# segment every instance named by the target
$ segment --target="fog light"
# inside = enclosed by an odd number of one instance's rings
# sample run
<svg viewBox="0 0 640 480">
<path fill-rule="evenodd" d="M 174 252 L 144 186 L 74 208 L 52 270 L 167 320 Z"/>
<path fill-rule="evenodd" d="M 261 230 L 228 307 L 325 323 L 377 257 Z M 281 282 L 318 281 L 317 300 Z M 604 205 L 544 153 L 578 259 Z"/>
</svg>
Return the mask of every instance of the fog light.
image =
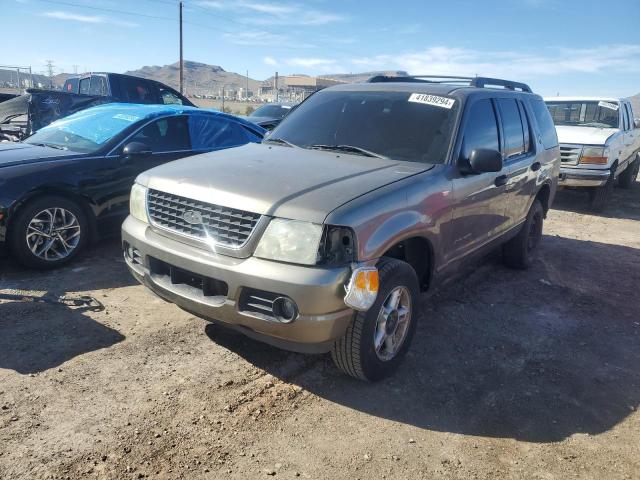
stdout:
<svg viewBox="0 0 640 480">
<path fill-rule="evenodd" d="M 273 302 L 273 312 L 277 319 L 283 323 L 289 323 L 293 321 L 297 318 L 298 314 L 298 310 L 296 304 L 290 299 L 286 297 L 277 297 Z"/>
<path fill-rule="evenodd" d="M 379 286 L 379 275 L 376 267 L 358 267 L 353 270 L 350 280 L 346 288 L 346 293 L 344 300 L 346 305 L 356 310 L 362 311 L 366 311 L 372 306 L 376 299 Z"/>
</svg>

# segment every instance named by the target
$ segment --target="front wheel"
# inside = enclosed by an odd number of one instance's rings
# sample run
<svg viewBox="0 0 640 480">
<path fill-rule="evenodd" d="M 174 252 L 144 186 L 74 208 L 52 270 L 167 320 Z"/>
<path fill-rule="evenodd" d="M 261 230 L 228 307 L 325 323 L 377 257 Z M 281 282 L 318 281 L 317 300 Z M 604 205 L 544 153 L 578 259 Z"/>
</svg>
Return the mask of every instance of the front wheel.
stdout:
<svg viewBox="0 0 640 480">
<path fill-rule="evenodd" d="M 337 367 L 347 374 L 361 380 L 376 381 L 389 376 L 397 370 L 408 350 L 416 327 L 419 293 L 418 280 L 414 269 L 406 262 L 384 257 L 379 266 L 380 289 L 376 300 L 368 311 L 356 313 L 344 336 L 337 340 L 332 349 L 332 357 Z"/>
<path fill-rule="evenodd" d="M 631 163 L 627 167 L 620 175 L 618 178 L 618 183 L 621 188 L 628 189 L 632 188 L 635 182 L 637 177 L 640 170 L 640 158 L 636 156 L 636 159 Z"/>
<path fill-rule="evenodd" d="M 613 171 L 612 171 L 607 181 L 604 185 L 597 187 L 590 187 L 589 194 L 589 205 L 591 210 L 595 212 L 601 212 L 609 201 L 612 194 L 615 180 Z"/>
<path fill-rule="evenodd" d="M 19 262 L 28 267 L 39 269 L 48 269 L 58 267 L 70 261 L 81 252 L 87 242 L 88 228 L 87 219 L 82 207 L 67 198 L 55 196 L 44 196 L 31 201 L 19 210 L 15 219 L 10 226 L 9 241 L 11 250 Z"/>
</svg>

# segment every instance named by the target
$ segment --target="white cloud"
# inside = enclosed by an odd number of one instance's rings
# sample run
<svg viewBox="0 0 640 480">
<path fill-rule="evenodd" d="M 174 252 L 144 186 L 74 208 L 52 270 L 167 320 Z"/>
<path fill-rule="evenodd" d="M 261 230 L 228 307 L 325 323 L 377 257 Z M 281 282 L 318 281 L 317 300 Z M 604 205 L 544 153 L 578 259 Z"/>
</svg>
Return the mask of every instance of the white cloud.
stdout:
<svg viewBox="0 0 640 480">
<path fill-rule="evenodd" d="M 594 48 L 555 48 L 533 53 L 509 51 L 485 52 L 470 49 L 454 48 L 441 46 L 431 47 L 421 51 L 400 53 L 396 55 L 381 55 L 365 58 L 352 59 L 353 64 L 361 68 L 374 69 L 397 69 L 406 70 L 413 74 L 457 75 L 470 76 L 476 75 L 503 77 L 518 79 L 534 76 L 547 76 L 568 73 L 583 73 L 594 74 L 615 71 L 640 71 L 640 45 L 605 45 Z"/>
<path fill-rule="evenodd" d="M 281 45 L 289 40 L 287 36 L 263 31 L 243 31 L 245 32 L 227 33 L 223 33 L 223 38 L 232 43 L 239 45 L 251 45 L 255 46 L 274 45 Z"/>
<path fill-rule="evenodd" d="M 196 3 L 201 7 L 224 11 L 228 14 L 236 14 L 240 20 L 246 23 L 265 26 L 272 25 L 289 25 L 308 26 L 329 24 L 346 20 L 344 16 L 335 13 L 313 9 L 304 5 L 284 3 L 271 3 L 248 0 L 201 0 Z"/>
<path fill-rule="evenodd" d="M 107 17 L 95 15 L 85 15 L 64 11 L 49 11 L 43 13 L 42 16 L 55 19 L 62 20 L 93 24 L 108 24 L 125 27 L 135 27 L 139 26 L 138 24 L 114 19 Z"/>
<path fill-rule="evenodd" d="M 273 66 L 277 66 L 278 64 L 277 60 L 273 57 L 269 56 L 267 56 L 263 58 L 263 62 L 267 65 Z"/>
<path fill-rule="evenodd" d="M 311 68 L 324 67 L 336 64 L 336 61 L 332 59 L 311 58 L 293 58 L 286 60 L 287 65 L 296 66 L 307 68 Z"/>
</svg>

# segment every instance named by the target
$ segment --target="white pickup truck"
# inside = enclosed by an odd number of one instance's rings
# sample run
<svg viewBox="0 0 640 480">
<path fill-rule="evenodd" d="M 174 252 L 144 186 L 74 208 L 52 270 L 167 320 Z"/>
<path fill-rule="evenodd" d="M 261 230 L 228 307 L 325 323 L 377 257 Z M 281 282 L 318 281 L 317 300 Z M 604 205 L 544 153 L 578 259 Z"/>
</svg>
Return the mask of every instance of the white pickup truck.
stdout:
<svg viewBox="0 0 640 480">
<path fill-rule="evenodd" d="M 640 168 L 640 119 L 634 118 L 629 100 L 600 97 L 552 97 L 545 100 L 555 124 L 560 145 L 561 159 L 561 169 L 559 186 L 574 187 L 584 187 L 588 189 L 591 209 L 598 211 L 603 209 L 609 198 L 615 182 L 622 188 L 632 188 Z"/>
</svg>

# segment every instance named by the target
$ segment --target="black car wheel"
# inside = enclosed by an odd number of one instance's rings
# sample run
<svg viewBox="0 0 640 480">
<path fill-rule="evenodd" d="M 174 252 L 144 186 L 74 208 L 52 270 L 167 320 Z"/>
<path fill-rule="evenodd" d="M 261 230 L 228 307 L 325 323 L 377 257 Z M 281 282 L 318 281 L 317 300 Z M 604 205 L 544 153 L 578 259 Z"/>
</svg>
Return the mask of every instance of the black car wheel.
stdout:
<svg viewBox="0 0 640 480">
<path fill-rule="evenodd" d="M 621 173 L 618 179 L 618 183 L 621 188 L 626 189 L 630 189 L 634 184 L 640 170 L 640 157 L 636 157 L 636 159 L 628 165 L 626 169 Z"/>
<path fill-rule="evenodd" d="M 406 262 L 384 257 L 378 265 L 380 287 L 376 301 L 366 312 L 356 312 L 352 321 L 343 337 L 337 340 L 332 349 L 332 357 L 337 367 L 347 374 L 361 380 L 376 381 L 389 376 L 397 370 L 408 350 L 416 328 L 417 320 L 419 293 L 418 280 L 414 269 Z"/>
<path fill-rule="evenodd" d="M 518 235 L 506 243 L 503 247 L 503 253 L 504 263 L 511 268 L 524 269 L 528 268 L 534 261 L 542 238 L 544 215 L 544 210 L 540 201 L 536 199 L 531 206 L 526 219 Z"/>
<path fill-rule="evenodd" d="M 18 211 L 17 216 L 11 223 L 9 234 L 9 242 L 11 250 L 19 262 L 28 267 L 39 269 L 48 269 L 60 266 L 70 261 L 79 254 L 86 245 L 88 233 L 88 227 L 86 215 L 81 207 L 72 201 L 63 197 L 51 196 L 44 196 L 29 202 Z"/>
</svg>

